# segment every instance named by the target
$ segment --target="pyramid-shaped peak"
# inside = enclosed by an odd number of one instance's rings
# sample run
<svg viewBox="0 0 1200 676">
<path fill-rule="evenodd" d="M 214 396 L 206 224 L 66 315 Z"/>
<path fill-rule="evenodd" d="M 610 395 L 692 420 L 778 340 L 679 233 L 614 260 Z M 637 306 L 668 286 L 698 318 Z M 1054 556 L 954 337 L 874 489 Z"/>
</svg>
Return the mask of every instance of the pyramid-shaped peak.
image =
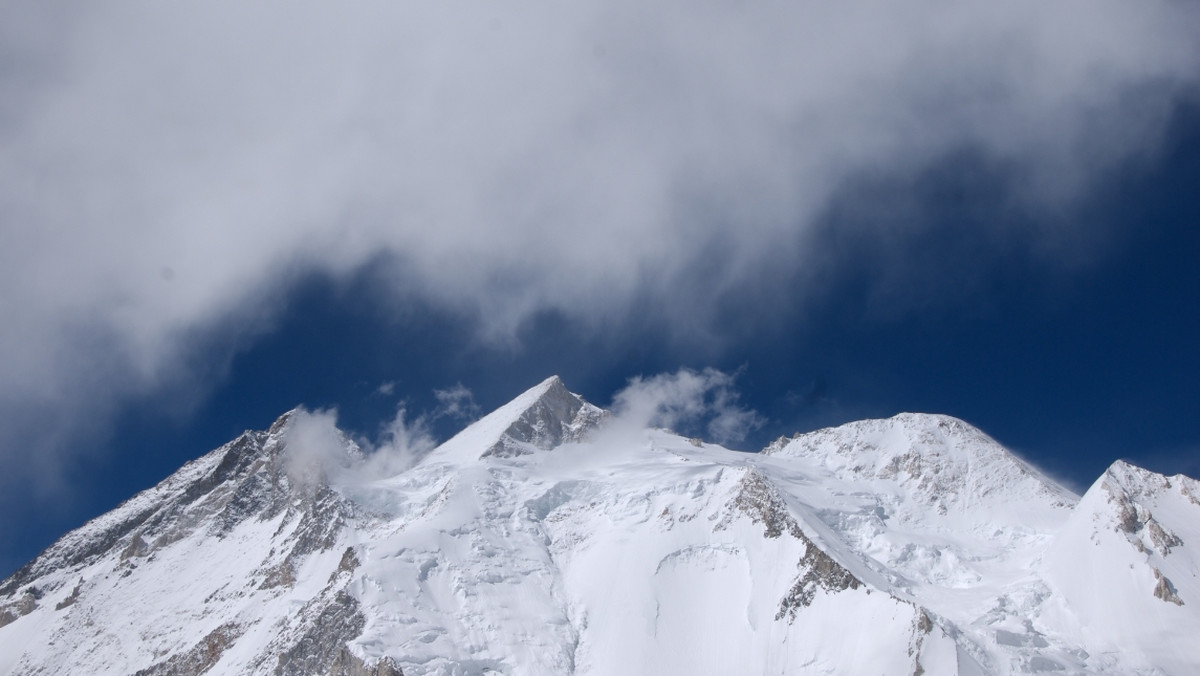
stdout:
<svg viewBox="0 0 1200 676">
<path fill-rule="evenodd" d="M 538 450 L 550 450 L 562 444 L 580 440 L 607 416 L 607 412 L 589 403 L 579 395 L 569 391 L 559 376 L 555 375 L 545 379 L 471 425 L 441 446 L 434 455 L 446 459 L 496 456 L 505 457 L 525 454 Z"/>
<path fill-rule="evenodd" d="M 561 378 L 557 375 L 553 375 L 543 381 L 524 394 L 532 396 L 536 394 L 535 400 L 558 399 L 574 398 L 581 400 L 581 397 L 569 391 Z"/>
<path fill-rule="evenodd" d="M 559 376 L 554 375 L 527 390 L 480 420 L 492 422 L 509 421 L 509 424 L 514 423 L 531 411 L 550 409 L 560 411 L 566 415 L 566 411 L 577 407 L 583 403 L 583 398 L 569 391 Z"/>
<path fill-rule="evenodd" d="M 580 396 L 569 391 L 559 377 L 555 374 L 520 396 L 504 408 L 507 415 L 519 411 L 497 441 L 483 455 L 498 455 L 502 456 L 519 455 L 529 451 L 529 446 L 538 449 L 549 450 L 567 442 L 577 441 L 604 417 L 603 411 L 587 402 Z"/>
</svg>

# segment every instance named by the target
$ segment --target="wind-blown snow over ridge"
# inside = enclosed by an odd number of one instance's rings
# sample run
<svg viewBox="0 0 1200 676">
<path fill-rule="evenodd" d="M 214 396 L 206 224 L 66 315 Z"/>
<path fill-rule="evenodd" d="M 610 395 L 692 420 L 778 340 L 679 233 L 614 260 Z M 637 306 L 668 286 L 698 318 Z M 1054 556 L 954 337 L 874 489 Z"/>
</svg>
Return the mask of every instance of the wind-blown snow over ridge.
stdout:
<svg viewBox="0 0 1200 676">
<path fill-rule="evenodd" d="M 795 673 L 831 674 L 1190 673 L 1200 667 L 1200 651 L 1191 639 L 1199 632 L 1200 484 L 1117 463 L 1080 499 L 967 424 L 951 417 L 914 414 L 864 421 L 779 440 L 759 454 L 737 452 L 662 430 L 616 430 L 609 415 L 550 378 L 476 422 L 401 473 L 348 488 L 291 479 L 286 468 L 291 412 L 265 432 L 250 432 L 184 467 L 167 480 L 65 537 L 0 586 L 0 673 L 178 674 Z M 341 436 L 341 453 L 357 458 L 354 442 Z"/>
</svg>

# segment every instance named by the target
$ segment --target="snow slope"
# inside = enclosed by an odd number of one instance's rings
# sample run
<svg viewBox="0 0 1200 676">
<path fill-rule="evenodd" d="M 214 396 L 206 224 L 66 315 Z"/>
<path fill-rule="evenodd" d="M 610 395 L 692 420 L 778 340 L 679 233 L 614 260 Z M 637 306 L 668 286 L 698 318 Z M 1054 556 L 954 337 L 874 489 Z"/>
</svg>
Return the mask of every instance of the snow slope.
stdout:
<svg viewBox="0 0 1200 676">
<path fill-rule="evenodd" d="M 396 476 L 346 486 L 330 480 L 298 481 L 287 468 L 291 412 L 265 432 L 251 432 L 180 469 L 163 483 L 66 536 L 0 586 L 0 674 L 663 674 L 827 674 L 1194 673 L 1200 668 L 1198 560 L 1200 487 L 1188 477 L 1165 477 L 1118 462 L 1081 499 L 1051 481 L 963 422 L 945 416 L 904 414 L 781 439 L 758 454 L 742 453 L 654 429 L 629 432 L 552 377 L 477 422 Z M 352 463 L 360 451 L 344 437 L 338 452 Z"/>
</svg>

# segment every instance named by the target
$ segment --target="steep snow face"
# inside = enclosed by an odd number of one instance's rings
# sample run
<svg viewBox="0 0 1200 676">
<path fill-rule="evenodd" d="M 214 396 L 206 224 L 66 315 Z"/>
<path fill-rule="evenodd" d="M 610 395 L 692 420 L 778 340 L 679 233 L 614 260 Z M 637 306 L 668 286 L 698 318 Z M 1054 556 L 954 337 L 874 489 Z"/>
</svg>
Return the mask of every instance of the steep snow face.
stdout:
<svg viewBox="0 0 1200 676">
<path fill-rule="evenodd" d="M 1160 667 L 1168 673 L 1193 673 L 1197 670 L 1196 638 L 1200 633 L 1200 508 L 1200 483 L 1183 475 L 1168 477 L 1117 461 L 1086 492 L 1074 514 L 1058 536 L 1050 555 L 1050 579 L 1081 624 L 1081 629 L 1094 637 L 1101 650 L 1126 655 L 1129 660 L 1145 668 Z"/>
<path fill-rule="evenodd" d="M 1197 484 L 1120 464 L 1079 501 L 973 428 L 952 418 L 909 414 L 833 428 L 775 443 L 762 454 L 739 453 L 656 429 L 631 434 L 552 377 L 475 423 L 399 475 L 342 488 L 321 479 L 296 483 L 287 472 L 289 413 L 266 432 L 251 432 L 187 466 L 159 485 L 67 536 L 0 586 L 0 674 L 461 674 L 516 673 L 1009 674 L 1059 670 L 1068 673 L 1189 673 L 1200 667 L 1200 652 L 1183 636 L 1195 626 L 1200 600 L 1195 584 Z M 1149 626 L 1173 621 L 1181 634 L 1157 643 Z M 1094 591 L 1100 581 L 1117 589 L 1113 604 Z M 1132 607 L 1142 633 L 1120 624 Z M 1126 558 L 1146 570 L 1121 579 Z M 340 440 L 348 459 L 360 453 L 349 439 Z"/>
<path fill-rule="evenodd" d="M 1071 513 L 1078 498 L 1008 452 L 983 433 L 960 420 L 946 416 L 907 413 L 883 420 L 866 420 L 777 441 L 765 450 L 763 463 L 772 466 L 777 474 L 799 478 L 793 491 L 801 508 L 830 531 L 830 548 L 838 548 L 878 576 L 880 585 L 899 597 L 917 600 L 932 612 L 952 622 L 968 638 L 964 647 L 995 672 L 1026 671 L 1035 667 L 1082 668 L 1078 636 L 1063 636 L 1053 647 L 1046 637 L 1058 630 L 1044 615 L 1055 607 L 1040 573 L 1044 553 Z"/>
<path fill-rule="evenodd" d="M 438 464 L 425 464 L 380 486 L 389 496 L 412 495 L 413 501 L 394 503 L 395 519 L 372 534 L 361 550 L 364 563 L 357 593 L 366 607 L 390 609 L 371 620 L 357 643 L 367 663 L 382 655 L 396 655 L 406 673 L 690 673 L 914 673 L 921 658 L 956 660 L 954 642 L 913 603 L 869 587 L 826 553 L 789 509 L 782 489 L 746 462 L 753 457 L 714 446 L 699 446 L 667 432 L 650 431 L 634 446 L 624 436 L 618 445 L 601 433 L 584 443 L 564 444 L 553 451 L 502 458 L 491 456 L 451 473 Z"/>
</svg>

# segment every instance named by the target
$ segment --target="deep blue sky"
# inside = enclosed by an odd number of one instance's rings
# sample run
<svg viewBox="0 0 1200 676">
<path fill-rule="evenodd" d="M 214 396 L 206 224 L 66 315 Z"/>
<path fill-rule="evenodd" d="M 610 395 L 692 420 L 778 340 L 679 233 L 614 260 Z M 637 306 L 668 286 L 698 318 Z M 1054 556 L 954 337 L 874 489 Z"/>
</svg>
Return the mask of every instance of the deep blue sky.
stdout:
<svg viewBox="0 0 1200 676">
<path fill-rule="evenodd" d="M 270 5 L 11 0 L 0 7 L 0 576 L 57 538 L 248 428 L 263 428 L 293 406 L 337 407 L 342 425 L 370 441 L 403 403 L 412 416 L 435 411 L 435 390 L 462 385 L 484 413 L 552 374 L 603 406 L 633 377 L 712 367 L 735 376 L 742 403 L 764 421 L 736 446 L 755 451 L 776 436 L 899 411 L 941 412 L 966 419 L 1075 488 L 1084 489 L 1117 457 L 1164 472 L 1200 474 L 1198 329 L 1200 280 L 1200 3 L 1067 0 L 947 5 L 939 0 L 757 3 L 528 2 L 493 4 L 290 1 L 285 18 Z M 465 421 L 440 416 L 433 431 L 445 438 Z"/>
<path fill-rule="evenodd" d="M 589 329 L 558 313 L 544 312 L 524 322 L 513 345 L 486 347 L 473 340 L 478 318 L 387 294 L 379 262 L 346 279 L 313 274 L 291 286 L 278 322 L 235 356 L 217 385 L 193 411 L 173 415 L 147 399 L 127 402 L 111 434 L 83 441 L 95 447 L 70 469 L 75 495 L 54 507 L 6 500 L 0 570 L 11 571 L 69 528 L 109 508 L 247 428 L 262 428 L 291 406 L 338 407 L 343 425 L 371 438 L 403 399 L 412 413 L 435 408 L 432 389 L 464 384 L 485 413 L 553 372 L 592 401 L 605 405 L 631 376 L 710 366 L 736 373 L 742 401 L 769 421 L 742 444 L 752 451 L 776 436 L 861 418 L 910 411 L 944 412 L 968 420 L 1078 490 L 1086 486 L 1114 460 L 1122 457 L 1159 471 L 1200 476 L 1200 360 L 1196 350 L 1200 319 L 1200 114 L 1187 107 L 1178 113 L 1161 159 L 1115 172 L 1103 188 L 1063 217 L 1092 223 L 1110 234 L 1075 265 L 1045 269 L 1031 254 L 978 235 L 980 223 L 1022 217 L 1005 210 L 1006 176 L 967 154 L 952 158 L 901 184 L 865 178 L 822 218 L 829 266 L 782 276 L 779 283 L 810 284 L 813 273 L 822 277 L 815 302 L 777 306 L 769 321 L 717 296 L 719 342 L 682 340 L 636 308 L 606 332 Z M 856 239 L 856 218 L 923 222 L 918 234 L 886 244 L 903 249 L 882 254 L 875 238 Z M 436 430 L 447 437 L 460 422 L 443 419 Z M 394 382 L 392 395 L 377 391 L 384 382 Z M 219 330 L 210 349 L 223 349 Z"/>
</svg>

